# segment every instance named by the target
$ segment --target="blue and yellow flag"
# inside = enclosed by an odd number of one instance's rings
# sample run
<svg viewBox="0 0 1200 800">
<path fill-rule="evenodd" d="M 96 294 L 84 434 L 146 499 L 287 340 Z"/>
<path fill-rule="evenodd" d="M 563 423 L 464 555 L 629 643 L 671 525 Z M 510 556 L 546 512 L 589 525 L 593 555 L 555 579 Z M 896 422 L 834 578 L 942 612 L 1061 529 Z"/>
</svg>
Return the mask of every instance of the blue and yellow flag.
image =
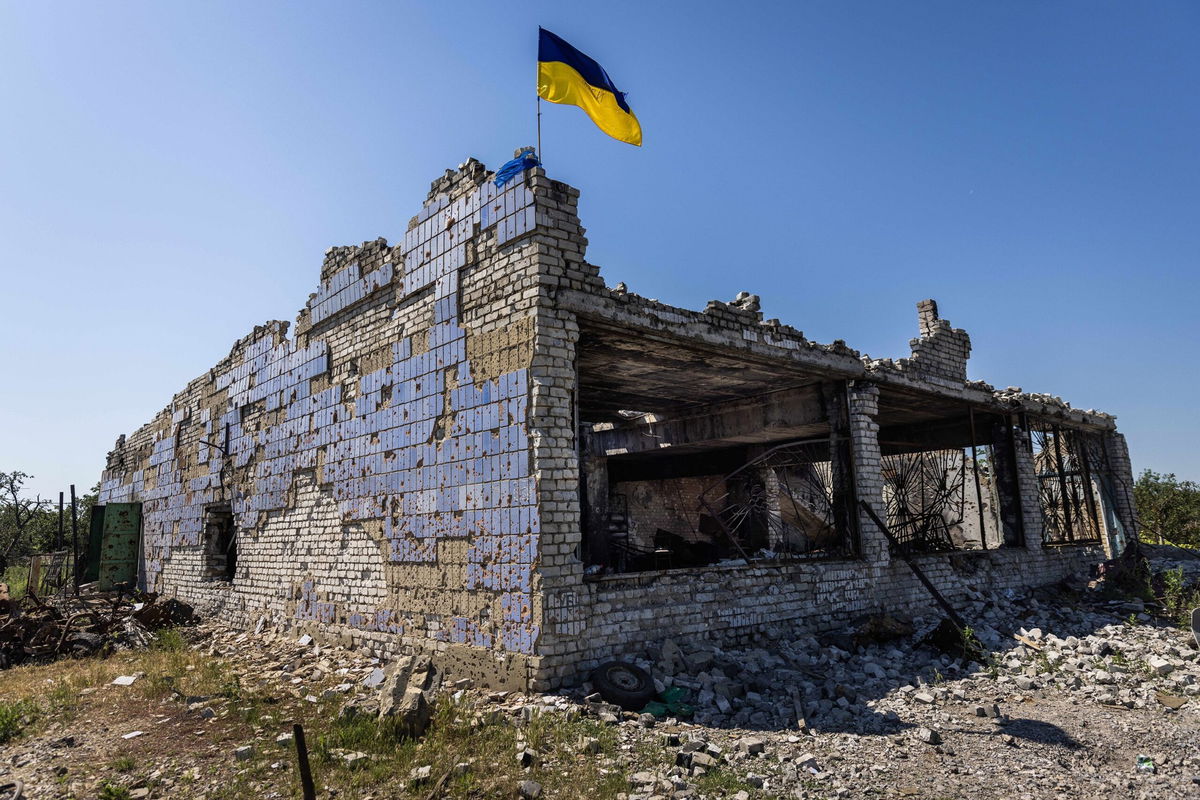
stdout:
<svg viewBox="0 0 1200 800">
<path fill-rule="evenodd" d="M 640 124 L 626 102 L 623 93 L 618 90 L 603 68 L 595 61 L 556 35 L 539 27 L 538 80 L 538 95 L 550 102 L 575 105 L 581 108 L 603 132 L 618 140 L 641 147 L 642 139 Z"/>
</svg>

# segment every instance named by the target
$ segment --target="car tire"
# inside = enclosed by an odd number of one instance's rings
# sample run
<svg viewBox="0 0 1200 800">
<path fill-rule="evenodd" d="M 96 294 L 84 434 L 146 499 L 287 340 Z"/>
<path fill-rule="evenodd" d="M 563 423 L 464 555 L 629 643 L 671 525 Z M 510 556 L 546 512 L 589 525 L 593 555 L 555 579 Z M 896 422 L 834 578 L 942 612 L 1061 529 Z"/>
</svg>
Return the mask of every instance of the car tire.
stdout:
<svg viewBox="0 0 1200 800">
<path fill-rule="evenodd" d="M 600 665 L 591 673 L 591 681 L 594 688 L 607 701 L 629 711 L 640 711 L 649 702 L 653 700 L 656 694 L 652 678 L 646 671 L 630 663 L 619 661 L 612 661 Z"/>
</svg>

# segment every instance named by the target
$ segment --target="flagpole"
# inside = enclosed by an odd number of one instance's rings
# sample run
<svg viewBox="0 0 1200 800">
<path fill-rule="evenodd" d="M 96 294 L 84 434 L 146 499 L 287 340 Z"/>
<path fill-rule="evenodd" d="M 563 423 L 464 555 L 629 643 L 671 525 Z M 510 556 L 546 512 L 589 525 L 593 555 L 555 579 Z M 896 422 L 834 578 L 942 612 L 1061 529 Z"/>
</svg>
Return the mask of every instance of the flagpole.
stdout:
<svg viewBox="0 0 1200 800">
<path fill-rule="evenodd" d="M 538 160 L 544 163 L 542 155 L 541 130 L 541 98 L 538 94 L 537 101 L 537 156 Z"/>
</svg>

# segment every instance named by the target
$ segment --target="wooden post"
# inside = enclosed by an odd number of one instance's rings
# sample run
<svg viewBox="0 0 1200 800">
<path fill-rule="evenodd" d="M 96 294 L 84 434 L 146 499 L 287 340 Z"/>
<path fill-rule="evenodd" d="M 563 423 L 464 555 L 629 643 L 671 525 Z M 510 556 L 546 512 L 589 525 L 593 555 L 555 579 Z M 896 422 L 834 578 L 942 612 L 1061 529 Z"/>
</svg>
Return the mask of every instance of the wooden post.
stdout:
<svg viewBox="0 0 1200 800">
<path fill-rule="evenodd" d="M 73 585 L 74 593 L 78 595 L 79 577 L 78 528 L 76 497 L 76 491 L 75 486 L 73 483 L 70 487 L 70 500 L 72 519 L 71 518 L 73 560 L 72 561 Z"/>
<path fill-rule="evenodd" d="M 294 722 L 293 730 L 302 787 L 303 800 L 316 800 L 315 788 L 310 768 L 307 749 L 302 726 Z"/>
<path fill-rule="evenodd" d="M 56 540 L 54 549 L 57 551 L 64 549 L 64 493 L 60 491 L 59 495 L 58 510 L 58 523 Z"/>
<path fill-rule="evenodd" d="M 35 597 L 40 593 L 40 584 L 42 571 L 41 554 L 31 556 L 29 566 L 29 570 L 27 579 L 26 594 Z"/>
</svg>

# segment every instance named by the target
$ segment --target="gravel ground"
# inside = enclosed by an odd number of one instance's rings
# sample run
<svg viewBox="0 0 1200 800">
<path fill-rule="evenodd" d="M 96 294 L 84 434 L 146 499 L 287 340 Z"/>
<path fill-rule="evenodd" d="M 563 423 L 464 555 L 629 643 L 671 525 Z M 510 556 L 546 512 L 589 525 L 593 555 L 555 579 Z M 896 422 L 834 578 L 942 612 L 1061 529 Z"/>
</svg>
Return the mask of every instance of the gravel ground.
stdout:
<svg viewBox="0 0 1200 800">
<path fill-rule="evenodd" d="M 550 753 L 524 747 L 516 756 L 545 768 L 577 758 L 596 758 L 603 774 L 623 774 L 626 800 L 680 797 L 914 798 L 1200 797 L 1200 654 L 1192 633 L 1154 615 L 1139 600 L 1111 599 L 1092 589 L 974 597 L 960 611 L 984 649 L 971 659 L 946 654 L 926 643 L 939 619 L 871 620 L 869 625 L 819 638 L 776 631 L 751 646 L 737 649 L 669 642 L 632 660 L 652 674 L 660 692 L 672 687 L 686 688 L 695 714 L 687 720 L 622 711 L 600 700 L 589 685 L 552 695 L 493 693 L 458 682 L 442 690 L 450 702 L 474 709 L 476 719 L 503 718 L 518 729 L 540 714 L 602 723 L 615 735 L 616 747 L 601 753 L 594 739 Z M 366 656 L 269 631 L 250 633 L 206 623 L 194 637 L 201 652 L 231 663 L 246 691 L 269 690 L 286 699 L 266 724 L 220 726 L 233 717 L 218 701 L 175 699 L 175 710 L 112 701 L 102 713 L 50 724 L 35 735 L 0 746 L 0 782 L 17 776 L 29 783 L 28 797 L 95 797 L 83 766 L 139 745 L 138 757 L 162 774 L 132 797 L 202 797 L 238 764 L 238 746 L 271 746 L 288 715 L 288 703 L 362 712 L 375 709 L 386 666 Z M 195 736 L 188 747 L 122 742 L 121 734 L 136 727 L 175 732 L 159 741 Z M 263 781 L 260 797 L 289 797 L 291 792 Z M 527 780 L 512 792 L 535 798 L 541 787 Z M 212 755 L 200 768 L 188 762 L 190 752 Z M 1200 562 L 1180 557 L 1187 572 L 1200 572 Z M 95 690 L 120 699 L 121 686 Z M 428 786 L 404 796 L 427 796 Z"/>
</svg>

